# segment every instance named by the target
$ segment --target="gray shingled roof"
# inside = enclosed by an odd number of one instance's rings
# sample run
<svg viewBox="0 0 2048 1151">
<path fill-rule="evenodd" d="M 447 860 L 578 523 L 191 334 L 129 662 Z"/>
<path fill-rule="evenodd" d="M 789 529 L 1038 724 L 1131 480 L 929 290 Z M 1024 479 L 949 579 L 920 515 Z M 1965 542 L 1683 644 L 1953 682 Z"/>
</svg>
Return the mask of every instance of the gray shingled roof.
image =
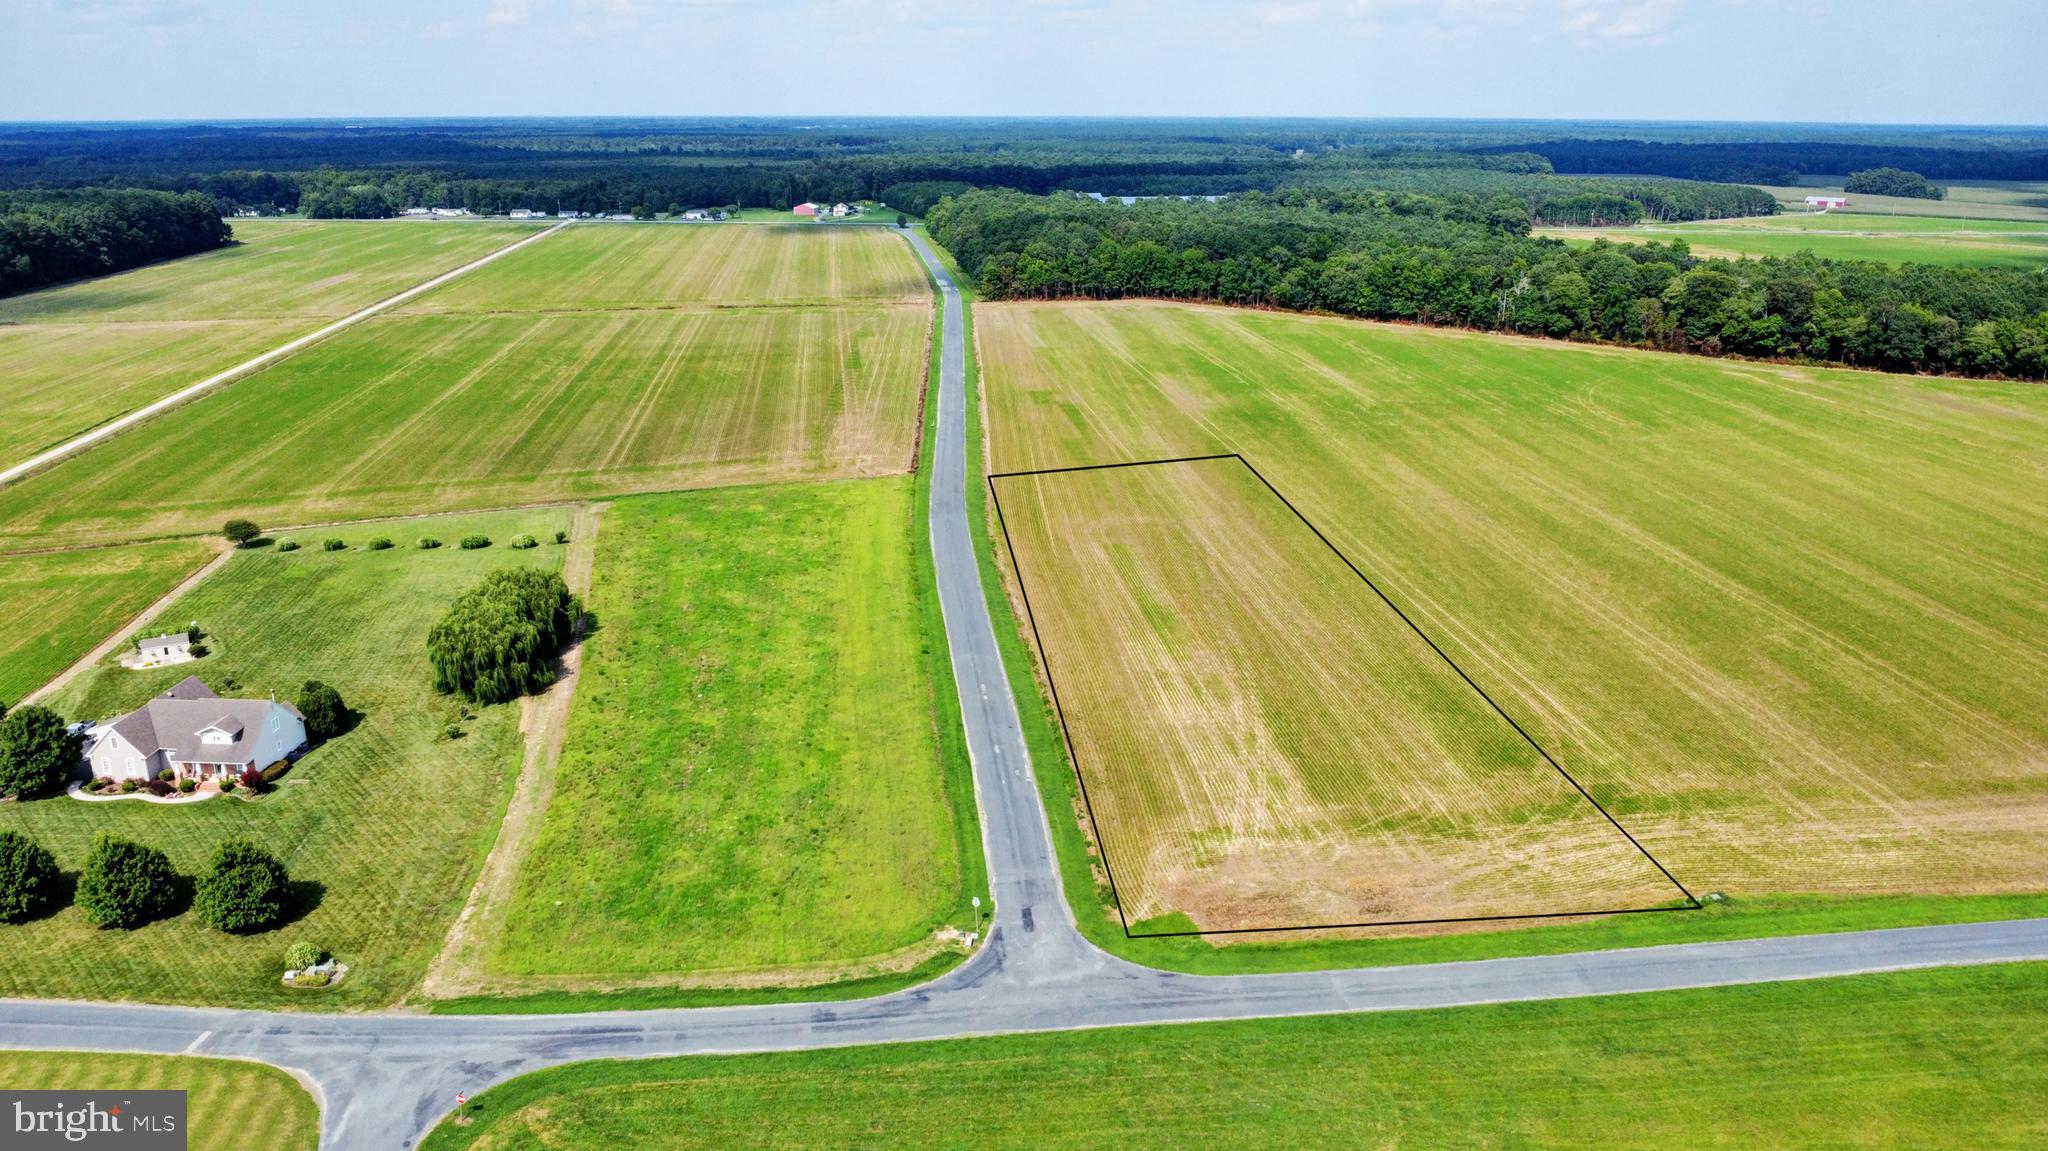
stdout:
<svg viewBox="0 0 2048 1151">
<path fill-rule="evenodd" d="M 273 701 L 256 699 L 222 699 L 196 677 L 189 677 L 158 697 L 110 724 L 111 729 L 146 756 L 167 748 L 173 760 L 184 762 L 240 763 L 249 761 L 260 738 Z M 210 728 L 220 729 L 235 738 L 228 744 L 203 744 L 200 733 Z M 276 703 L 296 718 L 304 718 L 293 705 L 281 702 Z"/>
</svg>

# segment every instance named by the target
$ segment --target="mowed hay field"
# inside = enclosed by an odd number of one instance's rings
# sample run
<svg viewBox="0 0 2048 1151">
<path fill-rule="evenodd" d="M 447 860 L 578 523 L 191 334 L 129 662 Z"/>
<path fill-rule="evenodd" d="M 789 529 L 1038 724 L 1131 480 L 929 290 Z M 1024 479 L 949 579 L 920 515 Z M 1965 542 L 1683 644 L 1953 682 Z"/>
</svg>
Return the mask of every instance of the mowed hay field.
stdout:
<svg viewBox="0 0 2048 1151">
<path fill-rule="evenodd" d="M 418 312 L 599 310 L 688 306 L 807 305 L 859 302 L 927 304 L 930 286 L 902 239 L 879 228 L 821 228 L 811 225 L 717 225 L 581 224 L 428 296 L 409 301 L 405 309 Z"/>
<path fill-rule="evenodd" d="M 524 1076 L 477 1096 L 423 1140 L 424 1151 L 522 1151 L 589 1146 L 661 1149 L 962 1147 L 1124 1150 L 1133 1146 L 1303 1148 L 1919 1148 L 1968 1150 L 2039 1147 L 2048 1137 L 2039 1098 L 2048 1083 L 2048 1049 L 2037 1022 L 2048 1009 L 2048 966 L 2028 964 L 1441 1010 L 1073 1031 L 781 1053 L 584 1062 Z"/>
<path fill-rule="evenodd" d="M 275 930 L 240 937 L 215 931 L 190 910 L 131 931 L 94 929 L 69 903 L 44 919 L 0 928 L 0 995 L 180 1002 L 305 1009 L 365 1008 L 393 1003 L 416 983 L 460 907 L 495 831 L 519 765 L 518 707 L 499 704 L 461 720 L 455 701 L 432 691 L 424 638 L 451 600 L 497 566 L 559 564 L 565 548 L 551 543 L 523 552 L 504 545 L 520 531 L 547 540 L 571 523 L 567 508 L 357 525 L 323 531 L 353 546 L 325 553 L 312 536 L 298 552 L 245 551 L 160 614 L 163 628 L 199 621 L 213 653 L 193 663 L 142 672 L 106 665 L 68 686 L 51 704 L 67 716 L 106 719 L 132 708 L 191 674 L 224 694 L 295 699 L 308 678 L 329 683 L 362 718 L 353 729 L 304 757 L 271 793 L 252 800 L 233 795 L 172 806 L 130 801 L 88 803 L 62 795 L 0 806 L 0 827 L 34 837 L 75 874 L 96 835 L 104 831 L 163 849 L 182 876 L 197 876 L 223 837 L 246 836 L 278 855 L 301 887 L 296 919 Z M 352 967 L 342 985 L 322 993 L 295 993 L 279 985 L 284 950 L 297 939 L 313 939 Z M 469 531 L 487 534 L 497 546 L 473 551 L 454 546 Z M 435 535 L 448 545 L 428 552 L 410 546 L 421 535 Z M 374 534 L 398 541 L 390 551 L 361 549 Z M 461 738 L 446 738 L 449 723 L 460 723 Z"/>
<path fill-rule="evenodd" d="M 0 491 L 0 550 L 211 530 L 231 515 L 248 515 L 268 524 L 352 519 L 717 484 L 902 473 L 912 464 L 929 326 L 929 301 L 737 308 L 585 308 L 546 313 L 487 311 L 381 316 Z M 766 260 L 784 249 L 755 247 L 752 228 L 618 227 L 608 233 L 653 237 L 640 256 L 665 268 L 666 244 L 695 253 L 704 245 L 732 245 Z M 482 277 L 510 267 L 525 291 L 541 294 L 564 272 L 524 263 L 599 226 L 579 224 L 474 273 Z M 793 242 L 830 247 L 860 233 L 818 231 Z M 910 253 L 899 238 L 871 236 L 894 247 L 907 267 Z M 232 450 L 162 449 L 164 445 L 233 445 Z M 602 253 L 576 247 L 576 260 L 601 260 Z M 420 300 L 463 286 L 465 278 Z M 830 261 L 811 262 L 819 277 Z"/>
<path fill-rule="evenodd" d="M 0 704 L 11 706 L 58 675 L 213 556 L 212 546 L 198 541 L 168 541 L 133 546 L 0 557 L 0 617 L 10 622 L 0 633 Z"/>
<path fill-rule="evenodd" d="M 359 309 L 532 234 L 530 225 L 475 222 L 450 224 L 235 220 L 235 243 L 224 249 L 0 301 L 0 395 L 6 396 L 8 420 L 0 426 L 0 465 L 10 464 Z"/>
<path fill-rule="evenodd" d="M 313 1151 L 318 1142 L 319 1118 L 316 1101 L 288 1073 L 263 1064 L 234 1060 L 162 1055 L 0 1050 L 0 1084 L 11 1090 L 177 1090 L 186 1092 L 186 1118 L 190 1126 L 181 1134 L 189 1151 Z"/>
<path fill-rule="evenodd" d="M 1695 255 L 1733 257 L 1791 256 L 1806 250 L 1827 258 L 1978 267 L 2003 266 L 2030 268 L 2048 267 L 2048 222 L 2033 222 L 1872 214 L 1800 212 L 1786 215 L 1679 224 L 1646 225 L 1626 228 L 1544 228 L 1540 232 L 1580 244 L 1604 238 L 1617 243 L 1685 241 Z"/>
<path fill-rule="evenodd" d="M 1239 930 L 1603 911 L 1668 905 L 1684 895 L 1236 458 L 999 478 L 994 487 L 1081 770 L 1122 913 L 1131 924 L 1179 911 L 1204 930 Z"/>
<path fill-rule="evenodd" d="M 963 852 L 979 850 L 978 840 L 955 833 L 973 799 L 941 760 L 930 649 L 912 573 L 911 482 L 907 476 L 842 483 L 735 488 L 620 499 L 604 513 L 589 602 L 600 626 L 588 640 L 552 800 L 519 878 L 505 931 L 487 966 L 525 989 L 612 980 L 843 964 L 926 943 L 962 907 Z"/>
<path fill-rule="evenodd" d="M 2039 495 L 2048 472 L 2048 391 L 2032 386 L 1732 363 L 1336 320 L 1147 302 L 984 306 L 976 314 L 995 472 L 1239 450 L 1694 892 L 1950 893 L 2041 890 L 2048 880 L 2048 614 L 2048 524 Z"/>
</svg>

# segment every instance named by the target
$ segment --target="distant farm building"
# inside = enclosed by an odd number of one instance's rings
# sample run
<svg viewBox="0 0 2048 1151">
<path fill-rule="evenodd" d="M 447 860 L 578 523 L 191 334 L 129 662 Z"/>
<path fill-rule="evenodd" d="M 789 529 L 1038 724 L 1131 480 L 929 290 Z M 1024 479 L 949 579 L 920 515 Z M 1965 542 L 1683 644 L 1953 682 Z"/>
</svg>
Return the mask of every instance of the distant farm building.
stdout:
<svg viewBox="0 0 2048 1151">
<path fill-rule="evenodd" d="M 805 202 L 795 206 L 792 210 L 793 215 L 804 217 L 816 217 L 820 211 L 820 205 L 810 202 Z"/>
<path fill-rule="evenodd" d="M 1804 198 L 1806 206 L 1810 209 L 1825 210 L 1847 207 L 1848 201 L 1847 196 L 1809 195 Z"/>
<path fill-rule="evenodd" d="M 136 651 L 130 656 L 123 659 L 122 663 L 134 668 L 148 668 L 186 662 L 193 659 L 190 634 L 185 631 L 146 638 L 138 641 Z"/>
</svg>

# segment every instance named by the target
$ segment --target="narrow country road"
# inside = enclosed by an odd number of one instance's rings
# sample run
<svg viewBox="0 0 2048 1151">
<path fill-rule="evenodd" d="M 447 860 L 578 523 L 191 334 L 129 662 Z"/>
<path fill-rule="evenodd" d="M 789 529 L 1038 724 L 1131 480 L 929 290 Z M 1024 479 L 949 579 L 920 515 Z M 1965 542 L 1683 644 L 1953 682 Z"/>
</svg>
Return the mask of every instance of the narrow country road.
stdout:
<svg viewBox="0 0 2048 1151">
<path fill-rule="evenodd" d="M 1080 937 L 1062 897 L 1045 822 L 979 580 L 965 501 L 965 353 L 961 301 L 949 276 L 919 236 L 908 237 L 941 286 L 945 312 L 930 539 L 973 766 L 995 906 L 994 924 L 984 948 L 955 971 L 923 987 L 855 1002 L 541 1016 L 318 1015 L 35 1001 L 0 1001 L 0 1047 L 191 1053 L 255 1059 L 293 1069 L 315 1083 L 321 1095 L 323 1148 L 407 1148 L 454 1105 L 455 1095 L 545 1067 L 586 1059 L 809 1048 L 995 1033 L 1269 1016 L 1424 1008 L 1808 978 L 1901 968 L 2048 959 L 2048 919 L 1699 944 L 1448 964 L 1256 976 L 1185 976 L 1138 967 L 1101 953 Z"/>
</svg>

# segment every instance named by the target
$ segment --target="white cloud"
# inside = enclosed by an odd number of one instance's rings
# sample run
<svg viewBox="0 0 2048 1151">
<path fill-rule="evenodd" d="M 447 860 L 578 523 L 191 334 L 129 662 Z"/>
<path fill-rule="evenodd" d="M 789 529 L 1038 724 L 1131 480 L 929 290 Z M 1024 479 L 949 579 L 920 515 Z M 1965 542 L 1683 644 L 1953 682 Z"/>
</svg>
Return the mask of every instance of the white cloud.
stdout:
<svg viewBox="0 0 2048 1151">
<path fill-rule="evenodd" d="M 1654 40 L 1668 33 L 1684 14 L 1684 0 L 1626 0 L 1620 3 L 1609 0 L 1562 0 L 1565 30 L 1581 37 L 1598 40 Z"/>
<path fill-rule="evenodd" d="M 530 22 L 532 14 L 532 5 L 529 0 L 496 0 L 484 19 L 486 24 L 499 27 L 522 26 Z"/>
</svg>

